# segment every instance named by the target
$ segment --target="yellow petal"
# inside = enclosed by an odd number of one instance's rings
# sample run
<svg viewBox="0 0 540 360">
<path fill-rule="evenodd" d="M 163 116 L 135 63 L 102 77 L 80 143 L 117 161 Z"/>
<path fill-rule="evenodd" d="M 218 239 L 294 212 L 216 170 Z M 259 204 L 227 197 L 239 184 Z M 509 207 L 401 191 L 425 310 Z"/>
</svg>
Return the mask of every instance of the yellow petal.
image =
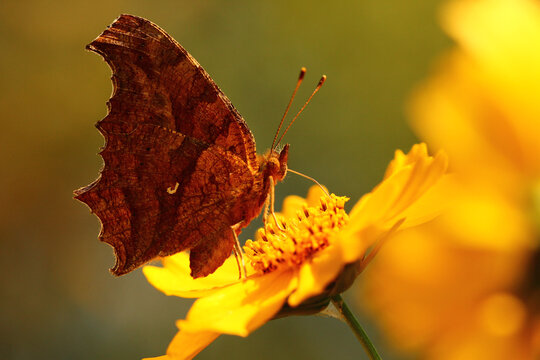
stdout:
<svg viewBox="0 0 540 360">
<path fill-rule="evenodd" d="M 309 190 L 307 195 L 305 199 L 299 196 L 295 195 L 291 195 L 286 197 L 283 202 L 282 210 L 279 214 L 287 218 L 296 217 L 296 212 L 301 211 L 304 206 L 309 206 L 311 207 L 319 205 L 320 198 L 326 194 L 322 190 L 318 185 L 313 185 Z"/>
<path fill-rule="evenodd" d="M 225 286 L 233 284 L 239 281 L 239 270 L 234 256 L 229 257 L 221 267 L 217 269 L 214 273 L 206 277 L 194 279 L 190 276 L 189 261 L 189 254 L 186 252 L 182 252 L 162 259 L 163 267 L 147 266 L 143 267 L 143 272 L 149 282 L 155 287 L 167 295 L 171 295 L 188 298 L 194 298 L 208 295 L 216 291 Z"/>
<path fill-rule="evenodd" d="M 182 331 L 195 332 L 208 331 L 234 335 L 245 336 L 268 321 L 280 310 L 286 299 L 296 286 L 297 280 L 292 269 L 283 271 L 277 271 L 248 279 L 220 290 L 195 302 L 189 312 L 186 320 L 179 320 L 177 324 Z"/>
<path fill-rule="evenodd" d="M 405 209 L 399 216 L 405 220 L 401 227 L 406 228 L 422 224 L 431 220 L 443 213 L 450 205 L 454 199 L 449 198 L 448 194 L 456 190 L 457 185 L 455 177 L 449 175 L 441 176 L 441 172 L 445 171 L 441 168 L 437 169 L 433 168 L 430 175 L 432 179 L 426 179 L 424 184 L 430 187 L 426 189 L 421 189 L 422 194 Z M 440 165 L 446 165 L 446 160 L 437 163 Z"/>
<path fill-rule="evenodd" d="M 372 226 L 364 228 L 360 231 L 357 231 L 349 227 L 344 230 L 339 238 L 339 244 L 342 249 L 342 255 L 344 263 L 350 263 L 362 260 L 362 262 L 366 261 L 368 262 L 363 263 L 362 268 L 370 262 L 372 257 L 377 254 L 378 250 L 383 243 L 393 236 L 406 220 L 403 218 L 393 223 L 392 227 L 389 229 L 383 229 Z M 369 259 L 365 257 L 367 249 L 374 246 L 368 255 Z"/>
<path fill-rule="evenodd" d="M 540 10 L 539 1 L 523 0 L 488 0 L 466 1 L 451 1 L 442 15 L 445 27 L 461 46 L 442 62 L 438 72 L 428 80 L 414 100 L 411 116 L 423 139 L 428 139 L 429 143 L 445 149 L 450 155 L 454 169 L 458 164 L 461 172 L 478 172 L 491 182 L 505 184 L 500 180 L 512 181 L 512 177 L 525 173 L 537 176 L 540 172 L 538 157 L 540 150 L 540 106 L 537 95 L 540 91 Z M 508 184 L 510 188 L 522 185 Z"/>
<path fill-rule="evenodd" d="M 354 232 L 347 226 L 340 232 L 336 234 L 332 244 L 307 262 L 302 265 L 298 274 L 298 284 L 296 289 L 290 296 L 288 300 L 289 305 L 293 307 L 297 306 L 308 299 L 324 292 L 328 285 L 334 281 L 339 276 L 345 265 L 355 262 L 364 256 L 368 243 L 372 244 L 378 241 L 383 241 L 388 237 L 394 234 L 395 230 L 403 223 L 398 221 L 395 226 L 384 232 L 380 231 L 375 231 L 372 236 L 376 239 L 369 241 L 363 241 L 363 237 Z"/>
<path fill-rule="evenodd" d="M 509 91 L 495 93 L 491 79 L 479 73 L 480 66 L 474 60 L 466 57 L 463 53 L 455 51 L 440 64 L 439 72 L 423 85 L 413 97 L 409 110 L 413 121 L 413 125 L 421 136 L 429 140 L 431 146 L 445 149 L 451 157 L 453 171 L 466 175 L 472 181 L 483 182 L 489 186 L 511 188 L 522 186 L 521 179 L 524 173 L 536 174 L 540 173 L 540 163 L 537 159 L 540 150 L 540 105 L 536 115 L 517 102 L 508 103 Z M 540 92 L 540 84 L 537 89 L 530 93 Z"/>
<path fill-rule="evenodd" d="M 426 144 L 416 144 L 407 155 L 398 150 L 393 161 L 389 164 L 383 181 L 370 193 L 364 195 L 351 211 L 349 224 L 339 234 L 336 244 L 342 249 L 342 261 L 346 263 L 355 262 L 364 256 L 366 249 L 395 231 L 401 226 L 412 226 L 431 219 L 441 211 L 444 203 L 441 199 L 446 199 L 442 194 L 447 184 L 440 181 L 447 169 L 447 156 L 440 151 L 435 157 L 428 156 Z"/>
<path fill-rule="evenodd" d="M 279 213 L 282 215 L 286 218 L 290 218 L 295 216 L 296 212 L 301 210 L 303 206 L 307 204 L 305 199 L 299 196 L 295 195 L 290 195 L 285 198 L 283 202 L 282 211 Z"/>
<path fill-rule="evenodd" d="M 394 159 L 391 161 L 386 170 L 383 179 L 386 179 L 392 175 L 399 171 L 403 168 L 427 157 L 428 156 L 427 145 L 424 143 L 418 143 L 420 144 L 415 144 L 407 154 L 403 153 L 403 151 L 399 149 L 395 151 Z"/>
<path fill-rule="evenodd" d="M 540 70 L 538 66 L 540 62 L 540 47 L 538 43 L 540 36 L 540 8 L 538 1 L 524 0 L 498 0 L 464 1 L 451 2 L 444 13 L 443 24 L 448 32 L 459 41 L 460 45 L 478 61 L 481 62 L 482 71 L 489 72 L 490 76 L 496 77 L 496 86 L 506 87 L 508 95 L 521 102 L 526 102 L 538 109 L 538 99 L 535 95 L 538 91 L 540 80 Z"/>
<path fill-rule="evenodd" d="M 318 186 L 316 185 L 312 185 L 309 190 L 306 198 L 307 206 L 314 207 L 314 206 L 318 206 L 320 202 L 320 198 L 325 195 L 326 195 L 324 191 Z"/>
<path fill-rule="evenodd" d="M 188 360 L 194 357 L 216 339 L 221 334 L 213 332 L 201 332 L 191 333 L 184 331 L 180 331 L 175 336 L 169 345 L 166 355 L 158 357 L 142 359 L 145 360 Z"/>
<path fill-rule="evenodd" d="M 425 215 L 417 209 L 408 215 L 405 211 L 418 200 L 436 183 L 440 180 L 446 170 L 447 164 L 447 158 L 443 153 L 439 153 L 434 157 L 429 157 L 424 143 L 413 146 L 407 157 L 398 151 L 394 160 L 389 166 L 384 180 L 370 193 L 364 196 L 354 207 L 350 214 L 351 226 L 359 231 L 372 227 L 388 230 L 396 222 L 410 214 L 418 217 Z M 424 211 L 431 212 L 430 208 L 423 208 Z"/>
<path fill-rule="evenodd" d="M 463 186 L 456 191 L 448 193 L 454 198 L 452 205 L 438 221 L 444 226 L 444 232 L 450 234 L 455 242 L 470 247 L 487 250 L 497 250 L 514 251 L 520 248 L 533 249 L 538 245 L 538 241 L 535 237 L 530 235 L 530 227 L 527 215 L 519 205 L 499 192 L 493 191 L 488 187 L 471 187 Z"/>
<path fill-rule="evenodd" d="M 300 269 L 298 275 L 298 284 L 296 289 L 289 297 L 288 302 L 290 306 L 295 307 L 311 297 L 321 294 L 328 284 L 334 281 L 345 264 L 342 259 L 342 253 L 339 247 L 332 245 L 322 251 L 310 261 L 303 264 Z"/>
</svg>

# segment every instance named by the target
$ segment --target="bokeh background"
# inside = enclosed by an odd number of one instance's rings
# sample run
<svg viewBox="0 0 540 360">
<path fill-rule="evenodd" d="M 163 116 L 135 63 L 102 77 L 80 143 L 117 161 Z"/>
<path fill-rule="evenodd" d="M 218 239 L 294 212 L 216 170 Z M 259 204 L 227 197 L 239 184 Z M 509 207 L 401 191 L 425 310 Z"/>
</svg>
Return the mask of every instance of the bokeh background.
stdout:
<svg viewBox="0 0 540 360">
<path fill-rule="evenodd" d="M 130 1 L 114 0 L 72 1 L 0 1 L 0 108 L 1 114 L 0 145 L 2 160 L 0 183 L 1 290 L 0 303 L 0 359 L 132 359 L 161 355 L 176 332 L 174 321 L 184 316 L 191 301 L 167 297 L 149 285 L 139 270 L 117 279 L 108 272 L 114 261 L 111 247 L 98 242 L 99 222 L 84 205 L 72 199 L 72 191 L 95 180 L 103 163 L 97 153 L 104 140 L 93 125 L 107 113 L 105 103 L 111 93 L 110 70 L 100 57 L 83 49 L 93 39 L 122 12 L 147 17 L 170 33 L 202 64 L 247 121 L 256 138 L 260 153 L 270 145 L 274 132 L 294 86 L 301 65 L 309 69 L 293 110 L 299 108 L 324 72 L 329 80 L 284 139 L 291 144 L 289 167 L 313 176 L 337 194 L 349 195 L 354 202 L 378 183 L 396 148 L 407 150 L 416 140 L 405 121 L 404 104 L 411 90 L 428 72 L 435 57 L 451 43 L 437 26 L 438 0 L 408 1 L 397 0 L 297 1 Z M 224 335 L 200 354 L 200 359 L 228 358 L 243 359 L 353 359 L 364 354 L 346 325 L 332 319 L 316 317 L 293 317 L 270 322 L 246 339 Z M 286 194 L 304 195 L 311 184 L 291 174 L 277 189 L 277 208 Z M 386 345 L 377 329 L 356 309 L 386 359 L 404 359 Z M 243 231 L 242 240 L 252 237 L 254 226 Z"/>
</svg>

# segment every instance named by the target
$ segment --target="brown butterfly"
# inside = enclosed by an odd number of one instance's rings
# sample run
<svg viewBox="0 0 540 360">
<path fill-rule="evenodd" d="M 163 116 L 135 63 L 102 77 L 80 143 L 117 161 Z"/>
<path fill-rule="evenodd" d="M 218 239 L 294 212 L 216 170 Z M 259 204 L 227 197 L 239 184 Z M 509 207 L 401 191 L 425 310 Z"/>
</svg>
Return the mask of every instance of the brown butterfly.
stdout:
<svg viewBox="0 0 540 360">
<path fill-rule="evenodd" d="M 194 278 L 208 275 L 216 270 L 231 253 L 235 243 L 235 235 L 260 213 L 274 183 L 282 180 L 287 172 L 288 144 L 279 153 L 273 148 L 263 156 L 256 154 L 255 141 L 246 123 L 227 98 L 193 57 L 163 30 L 146 19 L 123 14 L 86 48 L 102 56 L 112 69 L 113 94 L 108 103 L 109 114 L 96 125 L 105 138 L 105 145 L 100 153 L 104 160 L 104 166 L 98 179 L 87 186 L 75 191 L 75 197 L 88 205 L 101 221 L 102 227 L 99 238 L 114 248 L 117 262 L 111 272 L 116 275 L 125 274 L 157 257 L 166 256 L 189 249 L 191 274 Z"/>
</svg>

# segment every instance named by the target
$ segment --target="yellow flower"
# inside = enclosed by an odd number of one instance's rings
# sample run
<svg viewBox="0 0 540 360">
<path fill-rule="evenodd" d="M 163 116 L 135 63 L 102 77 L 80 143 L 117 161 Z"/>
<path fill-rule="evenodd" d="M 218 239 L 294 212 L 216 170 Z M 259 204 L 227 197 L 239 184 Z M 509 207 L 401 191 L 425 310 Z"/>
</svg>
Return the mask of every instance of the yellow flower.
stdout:
<svg viewBox="0 0 540 360">
<path fill-rule="evenodd" d="M 413 125 L 430 145 L 447 150 L 458 185 L 447 194 L 453 205 L 436 221 L 397 235 L 381 253 L 365 277 L 366 284 L 361 299 L 367 298 L 369 307 L 397 345 L 423 352 L 427 359 L 539 359 L 540 353 L 540 164 L 540 7 L 536 0 L 462 0 L 450 3 L 443 14 L 443 25 L 460 46 L 445 57 L 434 76 L 417 91 L 411 109 Z"/>
<path fill-rule="evenodd" d="M 229 258 L 214 274 L 202 279 L 192 279 L 189 275 L 188 254 L 182 253 L 163 259 L 163 267 L 146 266 L 143 270 L 150 283 L 168 295 L 197 298 L 185 319 L 176 322 L 180 330 L 171 343 L 163 359 L 190 359 L 222 334 L 245 336 L 273 318 L 285 316 L 294 313 L 314 313 L 326 308 L 330 296 L 341 293 L 352 284 L 368 248 L 396 231 L 398 227 L 409 227 L 433 215 L 432 205 L 446 181 L 441 181 L 446 169 L 446 157 L 441 152 L 434 157 L 428 156 L 425 144 L 414 146 L 407 156 L 398 150 L 395 159 L 390 165 L 383 181 L 370 193 L 364 196 L 354 207 L 349 216 L 343 208 L 348 198 L 324 195 L 319 188 L 313 187 L 305 200 L 296 196 L 289 197 L 285 200 L 282 214 L 278 214 L 280 226 L 270 223 L 258 232 L 255 241 L 248 240 L 244 247 L 248 277 L 239 281 L 237 264 L 234 257 Z"/>
</svg>

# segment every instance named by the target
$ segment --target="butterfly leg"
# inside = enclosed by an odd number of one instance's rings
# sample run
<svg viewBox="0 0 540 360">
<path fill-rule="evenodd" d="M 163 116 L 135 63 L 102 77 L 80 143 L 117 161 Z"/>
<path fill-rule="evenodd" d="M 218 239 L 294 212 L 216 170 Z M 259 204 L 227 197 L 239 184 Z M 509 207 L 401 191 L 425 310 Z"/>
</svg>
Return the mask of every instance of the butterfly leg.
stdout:
<svg viewBox="0 0 540 360">
<path fill-rule="evenodd" d="M 234 247 L 233 249 L 238 268 L 239 274 L 239 279 L 243 279 L 242 278 L 246 279 L 247 277 L 247 272 L 243 255 L 243 252 L 237 235 L 236 230 L 237 226 L 235 225 L 230 228 L 233 233 L 235 241 Z M 243 269 L 243 274 L 242 272 Z"/>
<path fill-rule="evenodd" d="M 273 218 L 275 223 L 279 230 L 283 231 L 285 230 L 280 224 L 275 213 L 274 207 L 275 199 L 275 190 L 274 192 L 275 185 L 274 180 L 272 176 L 269 176 L 270 186 L 269 200 L 270 204 L 270 212 Z"/>
<path fill-rule="evenodd" d="M 266 225 L 268 218 L 270 206 L 270 194 L 267 195 L 264 205 L 263 216 L 263 224 Z"/>
</svg>

